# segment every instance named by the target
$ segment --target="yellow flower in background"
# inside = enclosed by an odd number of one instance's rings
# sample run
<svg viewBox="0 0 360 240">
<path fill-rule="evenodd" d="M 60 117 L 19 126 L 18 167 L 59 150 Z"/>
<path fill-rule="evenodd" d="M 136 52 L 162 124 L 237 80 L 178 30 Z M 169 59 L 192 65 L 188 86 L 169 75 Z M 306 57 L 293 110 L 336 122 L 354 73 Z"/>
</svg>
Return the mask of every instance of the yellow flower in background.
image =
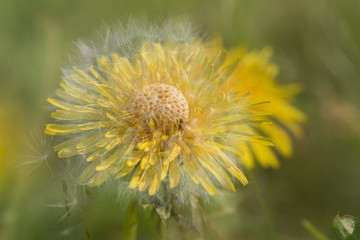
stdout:
<svg viewBox="0 0 360 240">
<path fill-rule="evenodd" d="M 228 78 L 222 87 L 221 91 L 228 94 L 233 92 L 237 92 L 239 97 L 249 92 L 248 100 L 257 102 L 266 101 L 270 103 L 253 106 L 251 109 L 262 112 L 269 113 L 273 121 L 273 124 L 261 124 L 258 129 L 266 136 L 270 138 L 274 141 L 276 151 L 285 157 L 291 157 L 293 149 L 290 134 L 297 136 L 301 136 L 302 132 L 300 124 L 305 121 L 305 116 L 302 112 L 292 105 L 294 96 L 299 92 L 300 88 L 298 84 L 279 85 L 275 80 L 278 73 L 278 67 L 269 60 L 273 52 L 268 46 L 259 51 L 248 52 L 245 48 L 239 48 L 229 51 L 229 55 L 228 62 L 234 61 L 234 59 L 239 59 L 240 61 L 231 78 Z M 276 154 L 271 147 L 249 142 L 249 146 L 240 148 L 244 153 L 242 160 L 247 167 L 253 167 L 255 158 L 263 167 L 279 168 L 279 162 Z M 249 132 L 253 134 L 257 130 L 249 129 Z"/>
<path fill-rule="evenodd" d="M 80 161 L 87 161 L 88 165 L 82 172 L 78 180 L 92 186 L 100 185 L 111 176 L 129 180 L 128 188 L 137 188 L 141 191 L 148 191 L 149 196 L 156 194 L 162 185 L 172 189 L 182 184 L 195 186 L 201 184 L 206 191 L 212 195 L 218 193 L 214 184 L 215 180 L 229 191 L 236 191 L 230 176 L 247 185 L 247 179 L 239 168 L 243 154 L 239 149 L 244 148 L 251 142 L 268 145 L 273 145 L 267 138 L 248 132 L 264 120 L 254 119 L 264 114 L 251 109 L 255 103 L 246 94 L 247 90 L 241 91 L 245 94 L 225 94 L 218 90 L 226 80 L 233 79 L 234 71 L 238 71 L 239 60 L 227 62 L 225 50 L 211 41 L 202 41 L 195 38 L 186 41 L 170 38 L 157 41 L 143 41 L 139 49 L 126 54 L 114 51 L 97 57 L 92 64 L 72 68 L 60 84 L 61 88 L 56 91 L 56 97 L 47 99 L 57 109 L 50 115 L 59 122 L 47 124 L 45 132 L 49 135 L 67 135 L 68 139 L 54 147 L 60 158 L 80 156 Z"/>
<path fill-rule="evenodd" d="M 3 184 L 7 184 L 6 179 L 15 173 L 14 168 L 18 163 L 15 159 L 16 150 L 18 150 L 19 143 L 26 119 L 20 109 L 17 99 L 7 99 L 3 97 L 0 100 L 0 186 Z"/>
</svg>

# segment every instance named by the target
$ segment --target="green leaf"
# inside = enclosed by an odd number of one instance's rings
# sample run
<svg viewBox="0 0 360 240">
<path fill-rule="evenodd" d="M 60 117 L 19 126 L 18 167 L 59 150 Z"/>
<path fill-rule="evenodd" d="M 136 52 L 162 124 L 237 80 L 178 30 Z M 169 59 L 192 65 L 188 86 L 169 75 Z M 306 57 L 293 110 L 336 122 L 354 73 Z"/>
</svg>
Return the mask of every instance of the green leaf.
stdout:
<svg viewBox="0 0 360 240">
<path fill-rule="evenodd" d="M 333 222 L 333 228 L 340 240 L 360 240 L 360 223 L 359 219 L 350 215 L 346 215 L 342 216 L 337 215 L 334 219 Z"/>
</svg>

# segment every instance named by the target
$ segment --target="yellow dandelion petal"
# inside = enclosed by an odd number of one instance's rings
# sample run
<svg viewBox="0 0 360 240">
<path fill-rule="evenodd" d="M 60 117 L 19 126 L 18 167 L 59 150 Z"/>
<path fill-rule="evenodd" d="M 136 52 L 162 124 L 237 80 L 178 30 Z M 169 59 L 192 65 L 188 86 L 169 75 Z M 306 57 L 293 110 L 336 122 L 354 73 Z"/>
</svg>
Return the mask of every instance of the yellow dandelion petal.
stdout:
<svg viewBox="0 0 360 240">
<path fill-rule="evenodd" d="M 66 158 L 75 156 L 79 154 L 78 151 L 78 150 L 74 144 L 73 146 L 71 146 L 61 149 L 58 153 L 59 158 Z"/>
<path fill-rule="evenodd" d="M 123 152 L 123 149 L 120 148 L 114 153 L 106 159 L 100 163 L 100 164 L 96 166 L 96 170 L 99 171 L 101 171 L 108 168 L 120 158 Z"/>
<path fill-rule="evenodd" d="M 172 188 L 176 187 L 179 183 L 180 179 L 180 167 L 177 159 L 174 159 L 173 161 L 169 163 L 169 187 Z"/>
<path fill-rule="evenodd" d="M 78 181 L 82 183 L 83 183 L 87 182 L 89 178 L 91 178 L 96 172 L 96 168 L 97 164 L 98 163 L 94 162 L 92 163 L 88 166 L 85 169 L 82 173 L 78 178 Z"/>
<path fill-rule="evenodd" d="M 146 155 L 141 159 L 140 166 L 141 169 L 145 169 L 145 167 L 147 167 L 149 163 L 151 157 L 151 153 L 150 155 L 148 154 Z"/>
<path fill-rule="evenodd" d="M 99 160 L 100 160 L 102 156 L 106 153 L 106 149 L 102 149 L 104 148 L 100 149 L 94 152 L 85 159 L 89 162 L 94 161 L 98 162 L 96 161 Z"/>
<path fill-rule="evenodd" d="M 219 162 L 236 178 L 243 184 L 245 185 L 249 182 L 243 173 L 236 164 L 232 162 L 229 158 L 222 150 L 217 148 L 213 148 L 213 150 L 216 155 Z"/>
<path fill-rule="evenodd" d="M 78 124 L 65 124 L 67 125 L 61 124 L 47 124 L 45 130 L 46 134 L 51 135 L 64 135 L 78 133 L 84 131 L 78 128 Z"/>
<path fill-rule="evenodd" d="M 200 182 L 205 189 L 209 194 L 213 195 L 217 194 L 217 193 L 216 189 L 214 185 L 208 176 L 204 172 L 200 170 L 201 172 L 199 179 Z"/>
<path fill-rule="evenodd" d="M 155 194 L 158 190 L 160 186 L 160 182 L 161 183 L 158 175 L 160 175 L 156 172 L 154 175 L 150 185 L 148 193 L 150 196 L 155 195 Z"/>
<path fill-rule="evenodd" d="M 138 188 L 140 192 L 145 191 L 147 187 L 151 184 L 152 180 L 150 175 L 150 168 L 146 168 L 139 182 L 139 186 Z"/>
<path fill-rule="evenodd" d="M 59 108 L 70 111 L 73 109 L 74 109 L 75 106 L 71 104 L 65 102 L 52 98 L 49 97 L 47 100 L 49 103 Z"/>
<path fill-rule="evenodd" d="M 80 124 L 77 125 L 78 129 L 85 131 L 90 130 L 98 129 L 100 127 L 100 123 L 102 122 L 90 122 L 86 123 Z"/>
<path fill-rule="evenodd" d="M 228 190 L 231 191 L 235 191 L 235 188 L 231 180 L 225 172 L 221 167 L 216 161 L 217 160 L 213 159 L 211 155 L 203 156 L 199 155 L 201 156 L 197 156 L 197 158 L 203 167 L 215 176 L 216 178 L 221 184 L 224 187 Z"/>
<path fill-rule="evenodd" d="M 122 139 L 120 138 L 116 138 L 114 139 L 108 144 L 107 144 L 105 148 L 107 149 L 105 150 L 109 150 L 119 145 L 122 141 Z"/>
<path fill-rule="evenodd" d="M 100 147 L 101 148 L 106 146 L 115 139 L 113 138 L 111 138 L 105 137 L 101 139 L 96 143 L 96 147 Z"/>
<path fill-rule="evenodd" d="M 179 155 L 181 151 L 181 147 L 177 145 L 173 147 L 170 154 L 165 160 L 163 163 L 165 165 L 169 164 L 172 161 Z"/>
<path fill-rule="evenodd" d="M 94 177 L 93 177 L 88 181 L 88 185 L 91 187 L 96 186 L 98 186 L 105 182 L 107 179 L 111 174 L 109 172 L 103 171 L 101 172 L 96 173 Z"/>
<path fill-rule="evenodd" d="M 133 166 L 126 166 L 121 169 L 120 170 L 116 176 L 116 178 L 120 178 L 125 176 L 129 174 L 135 167 L 135 165 Z"/>
<path fill-rule="evenodd" d="M 274 127 L 273 125 L 265 125 L 261 126 L 261 130 L 269 136 L 275 143 L 275 145 L 277 149 L 282 155 L 286 157 L 290 157 L 292 154 L 292 145 L 290 137 L 288 133 L 280 126 L 276 126 L 278 125 L 274 123 Z"/>
<path fill-rule="evenodd" d="M 96 96 L 93 92 L 83 88 L 79 87 L 79 86 L 68 81 L 62 81 L 59 85 L 63 88 L 64 92 L 61 97 L 58 95 L 59 97 L 64 99 L 64 100 L 72 102 L 76 102 L 84 104 L 95 104 L 97 100 L 96 101 Z"/>
<path fill-rule="evenodd" d="M 246 167 L 250 169 L 254 167 L 255 162 L 254 157 L 252 153 L 250 148 L 246 146 L 247 147 L 242 147 L 241 149 L 242 151 L 241 160 Z"/>
<path fill-rule="evenodd" d="M 103 117 L 101 114 L 97 113 L 85 113 L 80 115 L 78 112 L 73 111 L 69 111 L 59 110 L 59 109 L 57 110 L 51 114 L 51 117 L 58 120 L 68 120 L 72 121 L 81 120 L 93 120 L 98 121 L 102 119 Z"/>
<path fill-rule="evenodd" d="M 167 175 L 169 168 L 169 163 L 163 163 L 161 173 L 160 180 L 163 181 L 167 176 Z"/>
<path fill-rule="evenodd" d="M 139 183 L 141 177 L 144 172 L 144 169 L 140 168 L 136 168 L 136 169 L 129 183 L 129 186 L 127 186 L 131 189 L 135 189 L 134 188 L 138 187 Z"/>
<path fill-rule="evenodd" d="M 271 149 L 265 146 L 255 143 L 254 142 L 251 146 L 254 152 L 255 156 L 259 162 L 263 167 L 268 167 L 279 168 L 279 162 L 274 153 Z"/>
</svg>

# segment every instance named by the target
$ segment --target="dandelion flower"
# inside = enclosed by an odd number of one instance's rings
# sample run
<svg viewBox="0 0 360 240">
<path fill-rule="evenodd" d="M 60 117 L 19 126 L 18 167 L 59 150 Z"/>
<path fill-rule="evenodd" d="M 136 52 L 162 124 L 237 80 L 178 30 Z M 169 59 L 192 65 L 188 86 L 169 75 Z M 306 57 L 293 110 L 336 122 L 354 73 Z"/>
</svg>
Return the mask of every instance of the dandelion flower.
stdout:
<svg viewBox="0 0 360 240">
<path fill-rule="evenodd" d="M 279 85 L 275 80 L 278 73 L 278 67 L 269 60 L 273 52 L 268 46 L 260 51 L 247 52 L 245 48 L 240 47 L 229 52 L 229 56 L 227 60 L 229 63 L 235 59 L 241 59 L 231 78 L 228 78 L 221 88 L 221 91 L 228 94 L 232 92 L 237 92 L 239 97 L 245 93 L 250 92 L 248 101 L 264 101 L 269 100 L 270 104 L 263 104 L 250 107 L 256 111 L 265 112 L 270 114 L 274 124 L 265 124 L 259 125 L 259 130 L 266 136 L 270 138 L 274 141 L 276 151 L 286 158 L 292 156 L 292 144 L 290 134 L 297 136 L 301 136 L 302 132 L 300 124 L 305 121 L 305 116 L 302 112 L 292 105 L 294 97 L 300 90 L 300 86 L 297 84 Z M 263 167 L 279 168 L 279 162 L 277 156 L 271 147 L 251 142 L 249 142 L 247 147 L 241 149 L 244 153 L 242 160 L 247 167 L 253 167 L 254 162 L 255 157 Z M 257 130 L 249 129 L 250 132 Z"/>
<path fill-rule="evenodd" d="M 56 96 L 47 99 L 57 109 L 50 115 L 59 122 L 47 124 L 45 132 L 49 135 L 66 135 L 68 139 L 54 147 L 61 159 L 80 156 L 86 159 L 88 165 L 77 179 L 91 186 L 99 186 L 112 176 L 122 179 L 128 177 L 128 188 L 146 192 L 151 196 L 155 195 L 163 185 L 175 189 L 182 183 L 186 184 L 201 185 L 211 196 L 217 193 L 216 185 L 221 185 L 229 191 L 235 191 L 232 176 L 244 184 L 248 182 L 240 168 L 242 154 L 238 149 L 238 144 L 245 146 L 248 142 L 255 142 L 267 145 L 273 145 L 267 138 L 245 132 L 249 125 L 255 126 L 263 121 L 254 119 L 258 112 L 250 109 L 254 103 L 245 96 L 236 94 L 223 94 L 219 90 L 223 83 L 230 77 L 239 64 L 238 59 L 226 64 L 226 51 L 211 41 L 203 41 L 187 33 L 185 39 L 180 31 L 180 36 L 158 28 L 160 35 L 141 34 L 146 36 L 144 40 L 124 43 L 116 43 L 113 51 L 106 47 L 104 53 L 100 55 L 96 49 L 89 54 L 95 62 L 81 66 L 73 66 L 60 84 L 61 88 L 56 91 Z"/>
</svg>

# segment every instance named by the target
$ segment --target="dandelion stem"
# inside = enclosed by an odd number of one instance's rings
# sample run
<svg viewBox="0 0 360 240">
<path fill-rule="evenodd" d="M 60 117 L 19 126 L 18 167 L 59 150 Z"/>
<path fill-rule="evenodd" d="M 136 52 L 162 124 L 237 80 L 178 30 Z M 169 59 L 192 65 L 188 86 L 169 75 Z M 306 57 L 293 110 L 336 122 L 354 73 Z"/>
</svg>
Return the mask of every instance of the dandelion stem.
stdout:
<svg viewBox="0 0 360 240">
<path fill-rule="evenodd" d="M 164 223 L 161 221 L 159 221 L 159 232 L 160 238 L 161 240 L 165 240 L 166 238 L 166 227 L 165 223 Z"/>
<path fill-rule="evenodd" d="M 249 171 L 248 170 L 247 175 L 251 181 L 252 185 L 252 186 L 255 191 L 256 196 L 260 204 L 262 210 L 265 216 L 268 228 L 269 234 L 270 232 L 271 239 L 276 240 L 278 239 L 273 222 L 270 211 L 262 194 L 258 184 L 254 175 L 252 172 L 253 171 Z"/>
<path fill-rule="evenodd" d="M 127 240 L 136 240 L 138 221 L 138 214 L 137 207 L 135 201 L 131 201 L 128 207 L 122 235 L 123 235 L 122 239 Z"/>
<path fill-rule="evenodd" d="M 328 238 L 324 235 L 309 221 L 305 219 L 302 222 L 302 224 L 309 232 L 310 233 L 318 240 L 328 240 Z"/>
</svg>

